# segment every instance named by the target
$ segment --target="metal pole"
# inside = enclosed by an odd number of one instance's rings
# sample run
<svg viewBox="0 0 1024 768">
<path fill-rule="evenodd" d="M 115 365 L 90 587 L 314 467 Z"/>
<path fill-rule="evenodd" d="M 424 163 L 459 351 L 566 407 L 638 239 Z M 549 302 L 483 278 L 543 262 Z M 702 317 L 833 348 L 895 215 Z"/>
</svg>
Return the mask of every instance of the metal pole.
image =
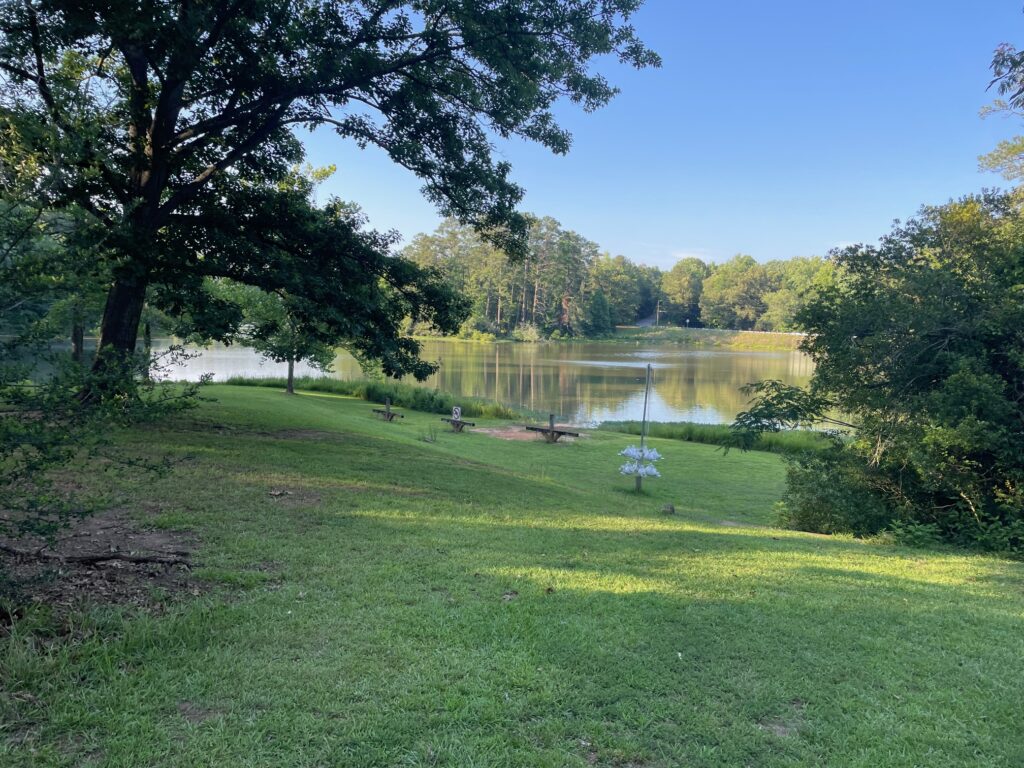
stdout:
<svg viewBox="0 0 1024 768">
<path fill-rule="evenodd" d="M 652 366 L 648 363 L 646 372 L 645 393 L 642 420 L 640 445 L 641 455 L 643 455 L 647 433 L 647 427 L 649 396 L 652 378 Z M 642 487 L 642 477 L 638 474 L 635 479 L 635 490 L 639 493 Z M 642 457 L 638 463 L 643 461 Z"/>
</svg>

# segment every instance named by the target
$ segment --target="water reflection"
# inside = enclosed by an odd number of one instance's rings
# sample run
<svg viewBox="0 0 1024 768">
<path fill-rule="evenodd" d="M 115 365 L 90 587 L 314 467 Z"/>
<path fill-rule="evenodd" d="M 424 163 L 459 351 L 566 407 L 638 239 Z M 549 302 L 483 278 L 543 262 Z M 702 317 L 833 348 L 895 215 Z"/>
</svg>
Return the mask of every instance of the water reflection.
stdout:
<svg viewBox="0 0 1024 768">
<path fill-rule="evenodd" d="M 647 363 L 654 365 L 654 389 L 650 411 L 655 421 L 729 422 L 746 403 L 738 388 L 746 383 L 770 377 L 796 384 L 807 384 L 813 368 L 806 356 L 795 352 L 739 352 L 682 350 L 669 347 L 638 347 L 588 343 L 572 344 L 473 344 L 435 340 L 424 345 L 424 358 L 441 362 L 440 370 L 424 384 L 459 395 L 475 396 L 544 413 L 551 412 L 575 424 L 592 424 L 600 421 L 639 418 L 642 411 L 644 371 Z M 286 366 L 265 361 L 247 348 L 214 346 L 173 372 L 177 379 L 194 379 L 209 371 L 217 382 L 232 376 L 283 376 Z M 342 379 L 360 378 L 363 374 L 355 360 L 342 351 L 336 360 L 332 376 Z M 299 364 L 296 375 L 319 375 L 316 371 Z"/>
</svg>

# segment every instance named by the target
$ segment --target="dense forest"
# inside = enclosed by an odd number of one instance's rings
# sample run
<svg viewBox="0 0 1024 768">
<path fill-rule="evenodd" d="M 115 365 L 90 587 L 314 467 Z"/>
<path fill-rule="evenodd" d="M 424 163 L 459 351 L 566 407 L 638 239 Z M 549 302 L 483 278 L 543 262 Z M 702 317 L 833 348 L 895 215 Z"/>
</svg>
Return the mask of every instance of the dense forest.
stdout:
<svg viewBox="0 0 1024 768">
<path fill-rule="evenodd" d="M 833 265 L 826 258 L 806 257 L 760 263 L 748 255 L 738 255 L 721 264 L 712 264 L 693 257 L 682 258 L 668 271 L 635 263 L 622 255 L 612 256 L 582 235 L 564 228 L 551 217 L 531 217 L 527 253 L 521 261 L 509 263 L 508 257 L 471 228 L 446 219 L 434 233 L 417 235 L 403 254 L 422 267 L 437 268 L 449 284 L 472 301 L 472 313 L 459 333 L 468 339 L 507 336 L 523 340 L 577 336 L 600 337 L 613 331 L 616 325 L 630 325 L 644 320 L 690 326 L 745 330 L 794 331 L 796 313 L 834 281 Z M 409 328 L 416 334 L 429 334 L 433 329 L 422 325 Z"/>
</svg>

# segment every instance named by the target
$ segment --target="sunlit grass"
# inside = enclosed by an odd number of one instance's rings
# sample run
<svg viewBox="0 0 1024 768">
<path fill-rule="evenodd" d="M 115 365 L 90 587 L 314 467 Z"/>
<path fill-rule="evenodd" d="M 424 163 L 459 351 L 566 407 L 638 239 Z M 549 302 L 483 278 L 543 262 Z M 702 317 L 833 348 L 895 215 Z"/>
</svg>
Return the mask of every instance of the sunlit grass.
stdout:
<svg viewBox="0 0 1024 768">
<path fill-rule="evenodd" d="M 381 423 L 363 400 L 328 395 L 288 397 L 271 389 L 212 387 L 218 400 L 173 426 L 132 435 L 139 446 L 160 445 L 185 460 L 171 478 L 125 480 L 110 493 L 158 508 L 149 521 L 196 531 L 208 592 L 155 617 L 95 611 L 78 619 L 78 642 L 44 642 L 22 629 L 0 647 L 1 765 L 328 766 L 1010 766 L 1024 763 L 1019 716 L 1024 709 L 1024 575 L 1017 563 L 957 553 L 910 550 L 766 528 L 783 485 L 782 460 L 768 453 L 724 454 L 711 446 L 655 438 L 663 474 L 637 497 L 616 470 L 627 436 L 597 431 L 574 443 L 507 442 L 479 433 L 438 432 L 436 443 L 421 438 L 439 416 L 408 411 L 402 422 Z M 287 502 L 269 495 L 282 488 L 294 492 Z"/>
</svg>

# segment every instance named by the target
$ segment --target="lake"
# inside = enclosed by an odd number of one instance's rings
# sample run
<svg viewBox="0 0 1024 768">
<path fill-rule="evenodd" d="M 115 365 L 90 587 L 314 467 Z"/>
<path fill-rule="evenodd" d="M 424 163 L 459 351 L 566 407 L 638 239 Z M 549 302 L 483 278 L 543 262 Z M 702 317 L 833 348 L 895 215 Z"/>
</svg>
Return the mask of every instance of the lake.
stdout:
<svg viewBox="0 0 1024 768">
<path fill-rule="evenodd" d="M 440 370 L 423 384 L 456 394 L 486 399 L 543 413 L 554 412 L 559 419 L 584 426 L 607 420 L 640 419 L 643 406 L 645 365 L 653 365 L 654 384 L 649 413 L 653 421 L 689 421 L 705 423 L 728 423 L 747 403 L 738 387 L 760 379 L 779 379 L 799 386 L 807 383 L 814 367 L 807 357 L 797 352 L 752 352 L 685 349 L 671 346 L 586 343 L 519 344 L 515 343 L 484 344 L 439 340 L 424 342 L 423 358 L 440 362 Z M 267 361 L 245 347 L 214 345 L 172 372 L 173 379 L 196 379 L 204 373 L 212 373 L 216 382 L 232 376 L 285 376 L 286 366 Z M 364 376 L 356 360 L 342 351 L 337 357 L 331 377 L 355 380 Z M 316 371 L 298 364 L 296 375 L 321 375 Z"/>
</svg>

